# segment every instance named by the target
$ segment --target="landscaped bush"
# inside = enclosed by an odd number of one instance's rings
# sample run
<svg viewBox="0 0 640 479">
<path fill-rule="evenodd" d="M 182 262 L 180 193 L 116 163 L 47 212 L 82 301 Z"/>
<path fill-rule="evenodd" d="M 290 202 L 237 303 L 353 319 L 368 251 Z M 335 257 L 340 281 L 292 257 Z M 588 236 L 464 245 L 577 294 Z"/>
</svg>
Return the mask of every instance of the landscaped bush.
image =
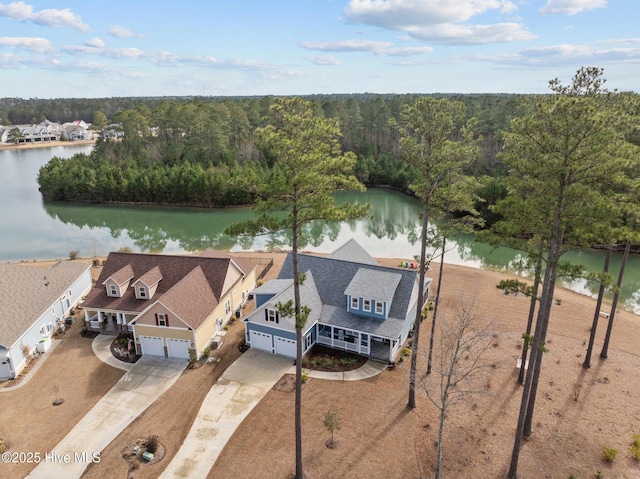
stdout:
<svg viewBox="0 0 640 479">
<path fill-rule="evenodd" d="M 145 445 L 147 451 L 151 453 L 155 453 L 157 451 L 158 447 L 158 439 L 156 435 L 152 435 L 154 436 L 149 437 L 146 442 Z"/>
<path fill-rule="evenodd" d="M 602 448 L 602 452 L 604 461 L 608 462 L 612 462 L 614 461 L 616 457 L 618 452 L 617 449 L 611 448 L 605 446 L 605 447 Z"/>
</svg>

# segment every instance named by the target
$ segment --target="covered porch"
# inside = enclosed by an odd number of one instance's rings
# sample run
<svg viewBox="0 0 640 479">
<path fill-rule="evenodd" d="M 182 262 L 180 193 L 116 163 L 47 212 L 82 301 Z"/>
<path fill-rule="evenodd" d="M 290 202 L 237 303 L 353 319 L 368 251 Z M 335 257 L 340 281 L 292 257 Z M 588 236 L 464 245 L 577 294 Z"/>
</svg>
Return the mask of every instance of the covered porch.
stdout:
<svg viewBox="0 0 640 479">
<path fill-rule="evenodd" d="M 137 315 L 122 312 L 104 311 L 90 311 L 85 308 L 85 325 L 88 331 L 93 331 L 108 334 L 133 333 L 133 327 L 129 324 Z"/>
<path fill-rule="evenodd" d="M 318 324 L 317 329 L 317 343 L 337 349 L 349 351 L 366 356 L 372 359 L 385 362 L 391 361 L 397 348 L 397 341 L 363 332 L 324 324 Z"/>
</svg>

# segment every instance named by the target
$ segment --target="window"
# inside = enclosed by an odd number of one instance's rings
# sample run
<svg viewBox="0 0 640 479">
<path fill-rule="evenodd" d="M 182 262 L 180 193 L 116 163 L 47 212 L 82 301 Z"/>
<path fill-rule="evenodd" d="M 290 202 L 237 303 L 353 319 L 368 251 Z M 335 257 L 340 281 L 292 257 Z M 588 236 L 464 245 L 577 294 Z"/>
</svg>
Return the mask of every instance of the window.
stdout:
<svg viewBox="0 0 640 479">
<path fill-rule="evenodd" d="M 139 297 L 141 298 L 145 298 L 146 296 L 146 289 L 142 286 L 140 286 L 139 289 Z"/>
<path fill-rule="evenodd" d="M 308 334 L 305 339 L 305 349 L 309 349 L 311 347 L 312 339 L 312 335 L 310 334 Z"/>
<path fill-rule="evenodd" d="M 112 296 L 116 296 L 117 294 L 117 289 L 115 284 L 111 284 L 110 287 L 110 295 Z"/>
<path fill-rule="evenodd" d="M 157 325 L 160 326 L 168 326 L 166 315 L 162 313 L 158 313 L 157 316 Z"/>
<path fill-rule="evenodd" d="M 225 314 L 229 314 L 231 311 L 231 303 L 229 298 L 225 303 Z"/>
<path fill-rule="evenodd" d="M 376 301 L 375 304 L 375 310 L 376 314 L 384 314 L 384 304 L 385 303 Z"/>
<path fill-rule="evenodd" d="M 363 311 L 371 312 L 371 301 L 367 299 L 363 299 Z"/>
<path fill-rule="evenodd" d="M 351 300 L 351 309 L 359 309 L 359 298 L 357 297 L 352 297 Z"/>
<path fill-rule="evenodd" d="M 266 309 L 266 319 L 267 321 L 272 322 L 279 323 L 279 318 L 277 310 L 271 309 Z"/>
</svg>

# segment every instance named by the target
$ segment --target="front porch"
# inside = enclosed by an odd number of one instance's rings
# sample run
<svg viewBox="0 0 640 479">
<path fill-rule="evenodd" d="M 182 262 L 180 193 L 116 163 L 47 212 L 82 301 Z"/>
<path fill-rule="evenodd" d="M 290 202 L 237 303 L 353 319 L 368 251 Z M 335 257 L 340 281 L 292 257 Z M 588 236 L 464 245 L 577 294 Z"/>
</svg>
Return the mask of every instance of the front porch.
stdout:
<svg viewBox="0 0 640 479">
<path fill-rule="evenodd" d="M 352 352 L 365 356 L 378 361 L 389 362 L 393 356 L 395 346 L 397 342 L 389 339 L 372 335 L 358 331 L 350 330 L 329 325 L 319 324 L 317 331 L 317 338 L 316 343 L 334 348 Z"/>
<path fill-rule="evenodd" d="M 134 328 L 130 325 L 126 314 L 122 313 L 110 313 L 98 312 L 90 317 L 88 310 L 85 310 L 85 325 L 88 331 L 116 335 L 122 333 L 132 333 Z"/>
</svg>

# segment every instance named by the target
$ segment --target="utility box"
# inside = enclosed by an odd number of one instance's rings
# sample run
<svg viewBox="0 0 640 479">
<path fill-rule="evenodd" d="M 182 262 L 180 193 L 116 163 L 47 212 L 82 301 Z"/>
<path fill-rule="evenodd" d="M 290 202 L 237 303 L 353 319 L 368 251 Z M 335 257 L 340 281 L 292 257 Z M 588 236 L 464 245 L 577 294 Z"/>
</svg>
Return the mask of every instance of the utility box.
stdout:
<svg viewBox="0 0 640 479">
<path fill-rule="evenodd" d="M 44 353 L 48 350 L 51 345 L 51 338 L 47 337 L 43 337 L 36 345 L 36 350 L 40 353 Z"/>
</svg>

